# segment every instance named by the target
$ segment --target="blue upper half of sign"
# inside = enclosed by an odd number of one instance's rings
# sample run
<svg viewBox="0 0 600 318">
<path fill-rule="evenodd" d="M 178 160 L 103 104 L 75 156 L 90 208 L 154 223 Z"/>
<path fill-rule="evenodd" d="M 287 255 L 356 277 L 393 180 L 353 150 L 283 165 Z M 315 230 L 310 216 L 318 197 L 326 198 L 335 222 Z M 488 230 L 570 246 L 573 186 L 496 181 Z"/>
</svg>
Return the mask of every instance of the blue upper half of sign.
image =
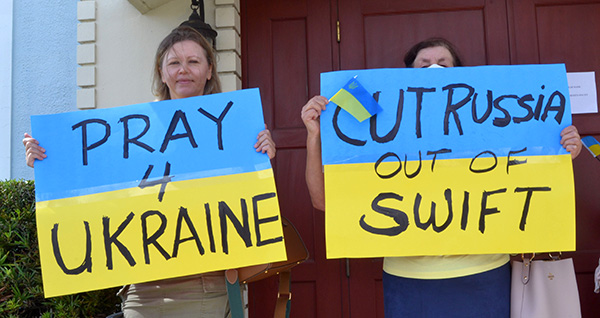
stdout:
<svg viewBox="0 0 600 318">
<path fill-rule="evenodd" d="M 45 201 L 137 187 L 148 172 L 147 182 L 163 178 L 166 170 L 172 182 L 264 170 L 271 168 L 268 155 L 257 152 L 254 147 L 259 132 L 265 129 L 259 89 L 249 89 L 240 91 L 103 109 L 90 110 L 31 117 L 32 134 L 46 150 L 47 158 L 35 163 L 36 190 L 36 201 Z"/>
<path fill-rule="evenodd" d="M 335 104 L 329 103 L 321 115 L 322 160 L 324 165 L 375 162 L 384 154 L 390 152 L 408 160 L 419 160 L 419 152 L 423 160 L 433 160 L 433 152 L 444 149 L 447 153 L 437 156 L 437 160 L 450 159 L 472 158 L 485 151 L 490 151 L 499 157 L 505 157 L 512 151 L 519 151 L 520 156 L 567 154 L 560 144 L 560 131 L 571 124 L 571 110 L 565 64 L 546 65 L 490 66 L 412 69 L 382 69 L 338 71 L 321 74 L 321 95 L 330 98 L 350 79 L 356 76 L 367 91 L 375 96 L 383 110 L 368 120 L 359 123 L 348 113 L 340 110 Z"/>
</svg>

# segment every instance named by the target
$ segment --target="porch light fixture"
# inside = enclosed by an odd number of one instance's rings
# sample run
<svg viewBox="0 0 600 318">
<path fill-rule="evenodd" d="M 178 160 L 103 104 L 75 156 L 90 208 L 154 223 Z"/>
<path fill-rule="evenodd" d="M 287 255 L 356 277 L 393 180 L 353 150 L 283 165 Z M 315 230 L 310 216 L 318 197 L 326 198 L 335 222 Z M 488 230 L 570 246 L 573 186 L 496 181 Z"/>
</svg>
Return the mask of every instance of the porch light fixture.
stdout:
<svg viewBox="0 0 600 318">
<path fill-rule="evenodd" d="M 191 5 L 192 13 L 187 20 L 180 24 L 180 26 L 188 26 L 193 28 L 205 37 L 214 47 L 216 41 L 217 33 L 209 24 L 205 23 L 205 19 L 204 0 L 191 0 Z M 198 14 L 198 8 L 200 8 L 200 14 Z"/>
</svg>

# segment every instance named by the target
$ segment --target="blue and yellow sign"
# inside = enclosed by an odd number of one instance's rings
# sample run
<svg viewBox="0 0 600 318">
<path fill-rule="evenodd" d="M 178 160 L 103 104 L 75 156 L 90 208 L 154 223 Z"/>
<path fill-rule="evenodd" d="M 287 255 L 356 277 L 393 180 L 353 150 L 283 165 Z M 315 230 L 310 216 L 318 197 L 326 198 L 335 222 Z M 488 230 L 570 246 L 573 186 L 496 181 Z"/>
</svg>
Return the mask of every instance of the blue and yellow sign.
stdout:
<svg viewBox="0 0 600 318">
<path fill-rule="evenodd" d="M 269 157 L 253 149 L 258 133 L 265 128 L 258 88 L 234 92 L 104 109 L 32 117 L 33 134 L 47 151 L 47 159 L 35 163 L 37 222 L 45 296 L 49 297 L 128 284 L 207 272 L 282 260 L 286 257 L 279 214 L 278 200 Z"/>
<path fill-rule="evenodd" d="M 321 95 L 330 97 L 351 78 L 358 75 L 365 89 L 373 95 L 383 110 L 366 121 L 359 122 L 331 102 L 321 116 L 322 154 L 325 176 L 327 258 L 536 252 L 551 251 L 571 251 L 575 249 L 575 202 L 571 157 L 560 145 L 560 131 L 572 123 L 565 66 L 561 65 L 492 66 L 419 69 L 383 69 L 333 72 L 321 74 Z"/>
</svg>

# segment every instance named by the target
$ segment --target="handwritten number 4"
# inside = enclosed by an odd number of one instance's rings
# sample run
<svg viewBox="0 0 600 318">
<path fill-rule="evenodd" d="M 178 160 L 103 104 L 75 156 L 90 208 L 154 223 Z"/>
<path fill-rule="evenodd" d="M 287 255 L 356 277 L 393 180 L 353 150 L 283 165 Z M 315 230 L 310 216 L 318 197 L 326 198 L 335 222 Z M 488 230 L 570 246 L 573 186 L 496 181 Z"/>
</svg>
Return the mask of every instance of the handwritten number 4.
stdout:
<svg viewBox="0 0 600 318">
<path fill-rule="evenodd" d="M 169 175 L 171 166 L 169 162 L 166 162 L 165 167 L 164 174 L 161 179 L 151 181 L 147 181 L 149 176 L 153 169 L 154 165 L 149 165 L 148 169 L 147 169 L 143 178 L 138 186 L 139 188 L 143 189 L 147 187 L 155 186 L 160 184 L 161 186 L 158 197 L 159 202 L 161 202 L 164 196 L 165 190 L 167 183 L 171 181 L 172 177 Z"/>
</svg>

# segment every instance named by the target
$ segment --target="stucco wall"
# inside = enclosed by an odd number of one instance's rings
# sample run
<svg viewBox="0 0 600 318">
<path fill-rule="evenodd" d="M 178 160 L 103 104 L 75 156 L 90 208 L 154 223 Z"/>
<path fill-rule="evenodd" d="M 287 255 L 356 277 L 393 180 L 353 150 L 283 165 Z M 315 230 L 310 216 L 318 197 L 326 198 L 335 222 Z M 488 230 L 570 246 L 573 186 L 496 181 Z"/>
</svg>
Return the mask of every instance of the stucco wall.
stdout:
<svg viewBox="0 0 600 318">
<path fill-rule="evenodd" d="M 190 8 L 191 0 L 173 0 L 167 1 L 162 5 L 143 14 L 136 9 L 132 4 L 124 0 L 82 0 L 96 3 L 96 15 L 93 21 L 86 21 L 95 23 L 96 36 L 94 41 L 88 42 L 95 44 L 95 62 L 85 66 L 93 65 L 95 69 L 95 83 L 88 88 L 95 88 L 95 99 L 92 103 L 98 108 L 104 108 L 148 102 L 155 100 L 151 92 L 152 75 L 155 51 L 161 40 L 174 28 L 187 19 L 192 12 Z M 205 21 L 215 28 L 215 6 L 214 1 L 205 1 Z"/>
<path fill-rule="evenodd" d="M 75 82 L 76 64 L 76 1 L 70 0 L 56 0 L 43 2 L 30 0 L 13 1 L 13 44 L 12 89 L 11 170 L 11 178 L 17 179 L 22 178 L 33 179 L 33 170 L 25 165 L 23 145 L 21 141 L 24 132 L 31 132 L 29 115 L 57 113 L 76 110 L 75 97 L 77 87 Z"/>
<path fill-rule="evenodd" d="M 4 0 L 0 2 L 0 180 L 10 179 L 11 159 L 11 123 L 12 111 L 11 107 L 12 99 L 12 25 L 13 0 Z"/>
<path fill-rule="evenodd" d="M 125 0 L 101 0 L 96 2 L 97 9 L 96 30 L 97 34 L 96 45 L 96 74 L 97 78 L 96 93 L 96 108 L 105 108 L 153 101 L 155 99 L 151 92 L 151 84 L 153 60 L 156 49 L 161 40 L 174 28 L 187 19 L 191 12 L 189 0 L 173 0 L 145 14 L 141 14 L 135 7 Z M 207 10 L 207 19 L 209 13 L 214 10 Z"/>
</svg>

